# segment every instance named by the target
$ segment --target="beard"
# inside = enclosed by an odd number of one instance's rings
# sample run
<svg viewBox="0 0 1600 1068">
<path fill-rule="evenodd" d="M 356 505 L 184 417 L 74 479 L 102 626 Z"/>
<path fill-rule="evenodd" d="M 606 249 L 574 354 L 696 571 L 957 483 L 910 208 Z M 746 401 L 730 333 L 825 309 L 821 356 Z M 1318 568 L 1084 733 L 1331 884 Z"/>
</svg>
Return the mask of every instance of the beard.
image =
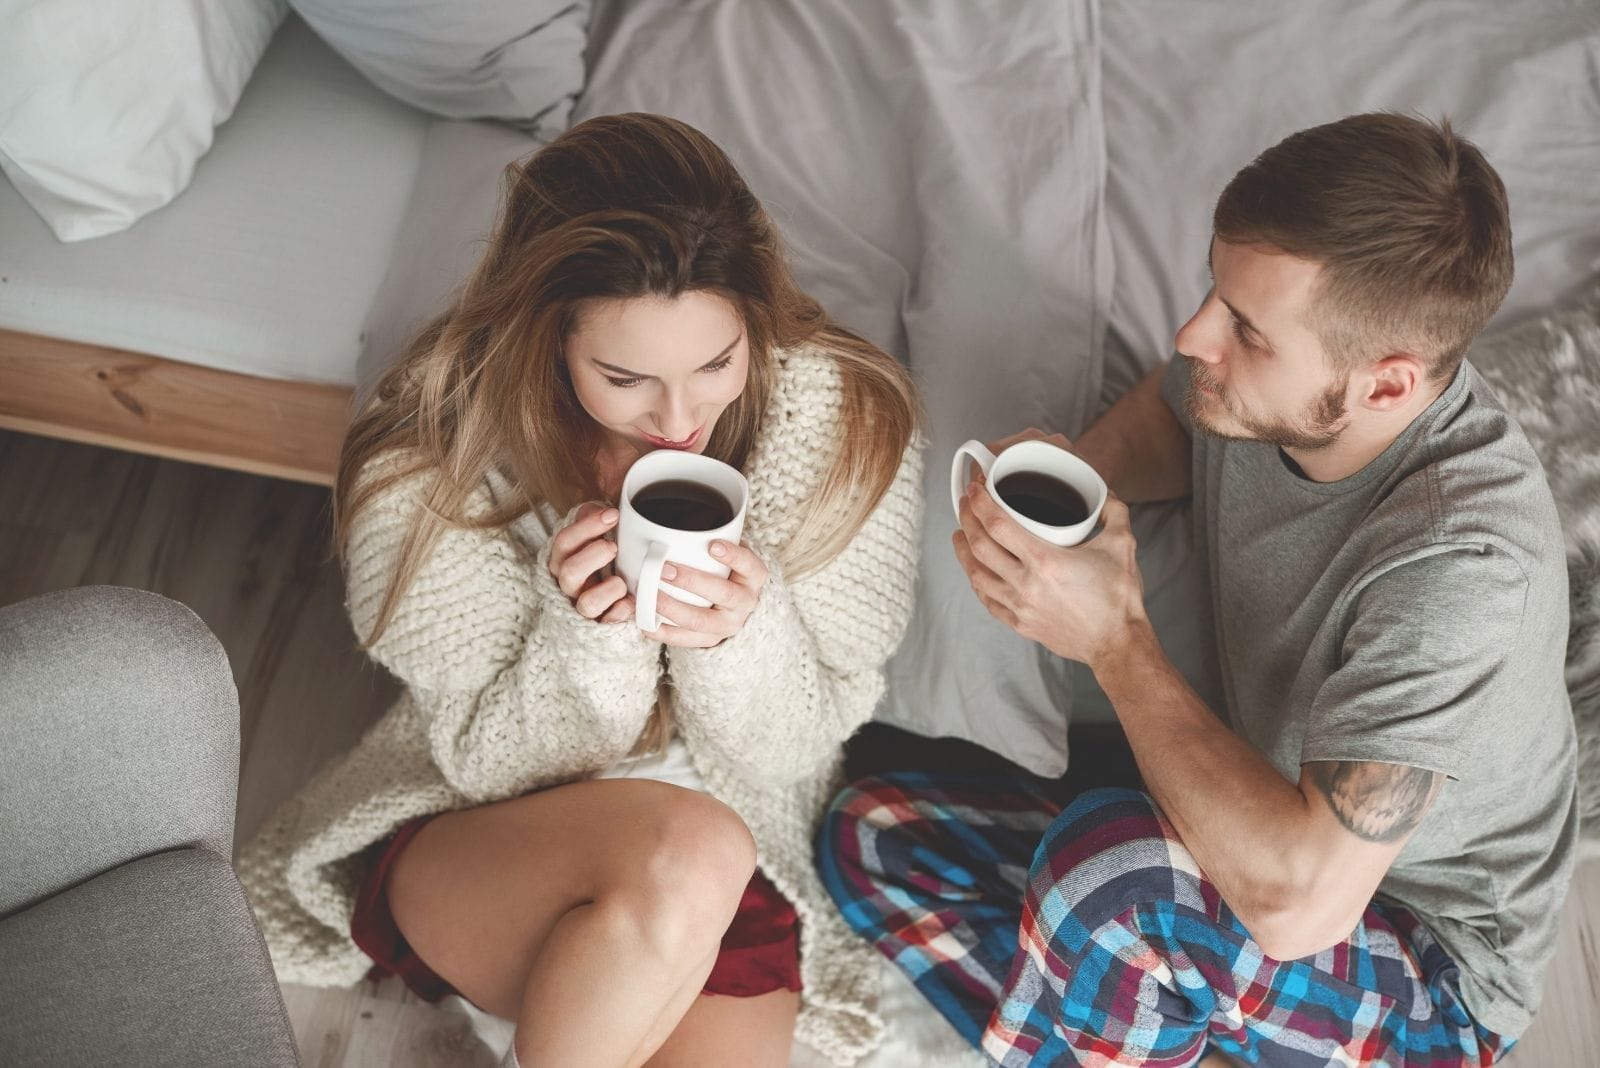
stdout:
<svg viewBox="0 0 1600 1068">
<path fill-rule="evenodd" d="M 1345 397 L 1349 381 L 1347 373 L 1313 399 L 1299 418 L 1260 418 L 1242 409 L 1230 398 L 1202 362 L 1183 355 L 1192 375 L 1185 394 L 1185 406 L 1193 426 L 1210 436 L 1226 440 L 1263 442 L 1284 449 L 1311 451 L 1327 448 L 1337 442 L 1346 426 Z M 1226 422 L 1218 419 L 1214 406 L 1220 406 L 1231 419 Z"/>
</svg>

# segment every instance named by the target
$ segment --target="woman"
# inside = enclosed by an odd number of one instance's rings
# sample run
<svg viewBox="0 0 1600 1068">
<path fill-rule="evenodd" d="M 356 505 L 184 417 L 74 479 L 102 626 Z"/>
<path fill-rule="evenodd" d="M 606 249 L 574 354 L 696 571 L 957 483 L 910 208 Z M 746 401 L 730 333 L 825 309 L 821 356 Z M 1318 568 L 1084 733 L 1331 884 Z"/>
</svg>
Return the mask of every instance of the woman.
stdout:
<svg viewBox="0 0 1600 1068">
<path fill-rule="evenodd" d="M 404 696 L 358 745 L 283 807 L 240 862 L 281 978 L 330 986 L 393 971 L 430 1000 L 455 992 L 518 1025 L 508 1065 L 784 1065 L 795 1033 L 844 1065 L 877 1042 L 872 952 L 837 917 L 810 864 L 811 833 L 838 785 L 842 742 L 869 717 L 883 689 L 882 669 L 910 617 L 921 495 L 915 393 L 898 363 L 835 325 L 793 282 L 771 223 L 725 155 L 703 134 L 668 118 L 636 114 L 590 119 L 509 171 L 506 200 L 489 248 L 452 307 L 427 327 L 384 379 L 347 437 L 334 499 L 352 621 L 371 654 L 406 685 Z M 711 609 L 663 601 L 669 626 L 641 633 L 622 579 L 611 572 L 619 487 L 631 462 L 657 447 L 700 451 L 744 470 L 751 485 L 743 545 L 720 544 L 728 579 L 680 567 L 670 581 L 711 601 Z"/>
</svg>

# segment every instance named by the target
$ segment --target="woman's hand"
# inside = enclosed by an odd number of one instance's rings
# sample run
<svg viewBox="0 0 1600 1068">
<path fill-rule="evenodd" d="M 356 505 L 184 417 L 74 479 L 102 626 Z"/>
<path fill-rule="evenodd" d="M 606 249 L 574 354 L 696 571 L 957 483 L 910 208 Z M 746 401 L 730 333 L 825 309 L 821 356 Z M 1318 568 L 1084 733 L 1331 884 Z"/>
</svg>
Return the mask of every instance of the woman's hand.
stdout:
<svg viewBox="0 0 1600 1068">
<path fill-rule="evenodd" d="M 686 592 L 695 594 L 711 602 L 711 608 L 693 606 L 661 592 L 657 601 L 657 615 L 672 626 L 663 625 L 647 636 L 671 646 L 702 648 L 712 647 L 739 632 L 757 605 L 760 593 L 768 580 L 768 569 L 758 555 L 746 546 L 719 540 L 713 542 L 709 551 L 731 569 L 726 579 L 686 566 L 665 564 L 661 579 Z"/>
<path fill-rule="evenodd" d="M 605 623 L 622 622 L 633 618 L 634 600 L 627 592 L 624 580 L 611 570 L 617 551 L 616 542 L 606 536 L 617 524 L 619 510 L 602 503 L 590 502 L 581 506 L 570 524 L 554 535 L 549 556 L 549 570 L 563 593 L 583 617 Z"/>
</svg>

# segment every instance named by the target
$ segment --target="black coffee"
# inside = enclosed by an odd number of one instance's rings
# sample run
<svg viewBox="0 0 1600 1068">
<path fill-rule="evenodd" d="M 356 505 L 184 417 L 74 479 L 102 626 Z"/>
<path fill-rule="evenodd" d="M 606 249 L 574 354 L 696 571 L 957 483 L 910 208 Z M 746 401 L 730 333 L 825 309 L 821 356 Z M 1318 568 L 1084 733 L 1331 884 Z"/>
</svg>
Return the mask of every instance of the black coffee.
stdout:
<svg viewBox="0 0 1600 1068">
<path fill-rule="evenodd" d="M 1075 489 L 1061 480 L 1046 474 L 1034 472 L 1018 472 L 1003 477 L 996 485 L 997 494 L 1011 509 L 1032 520 L 1050 526 L 1070 526 L 1081 522 L 1089 516 L 1089 505 Z"/>
<path fill-rule="evenodd" d="M 735 513 L 732 504 L 718 491 L 701 483 L 687 480 L 664 480 L 645 486 L 633 495 L 632 506 L 639 515 L 658 525 L 678 530 L 695 531 L 713 530 L 731 521 Z"/>
</svg>

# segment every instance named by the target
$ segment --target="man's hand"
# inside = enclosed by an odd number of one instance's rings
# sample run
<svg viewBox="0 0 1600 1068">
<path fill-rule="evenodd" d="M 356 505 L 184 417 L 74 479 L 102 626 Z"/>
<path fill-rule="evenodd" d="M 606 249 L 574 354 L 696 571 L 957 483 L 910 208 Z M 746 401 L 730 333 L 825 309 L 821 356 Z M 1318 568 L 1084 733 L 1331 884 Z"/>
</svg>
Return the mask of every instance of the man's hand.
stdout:
<svg viewBox="0 0 1600 1068">
<path fill-rule="evenodd" d="M 987 448 L 996 456 L 1010 446 L 1024 441 L 1041 440 L 1057 446 L 1068 452 L 1076 452 L 1071 440 L 1060 433 L 1048 433 L 1036 427 L 1030 427 L 1026 429 L 999 440 L 985 444 Z M 981 480 L 976 470 L 973 476 L 975 480 Z"/>
<path fill-rule="evenodd" d="M 1102 528 L 1081 545 L 1064 548 L 1052 546 L 1026 531 L 996 503 L 980 480 L 972 481 L 959 507 L 960 529 L 953 535 L 954 550 L 977 596 L 991 614 L 1025 638 L 1036 641 L 1058 655 L 1096 667 L 1144 617 L 1142 581 L 1135 559 L 1136 543 L 1129 526 L 1127 505 L 1109 494 L 1102 512 Z"/>
</svg>

